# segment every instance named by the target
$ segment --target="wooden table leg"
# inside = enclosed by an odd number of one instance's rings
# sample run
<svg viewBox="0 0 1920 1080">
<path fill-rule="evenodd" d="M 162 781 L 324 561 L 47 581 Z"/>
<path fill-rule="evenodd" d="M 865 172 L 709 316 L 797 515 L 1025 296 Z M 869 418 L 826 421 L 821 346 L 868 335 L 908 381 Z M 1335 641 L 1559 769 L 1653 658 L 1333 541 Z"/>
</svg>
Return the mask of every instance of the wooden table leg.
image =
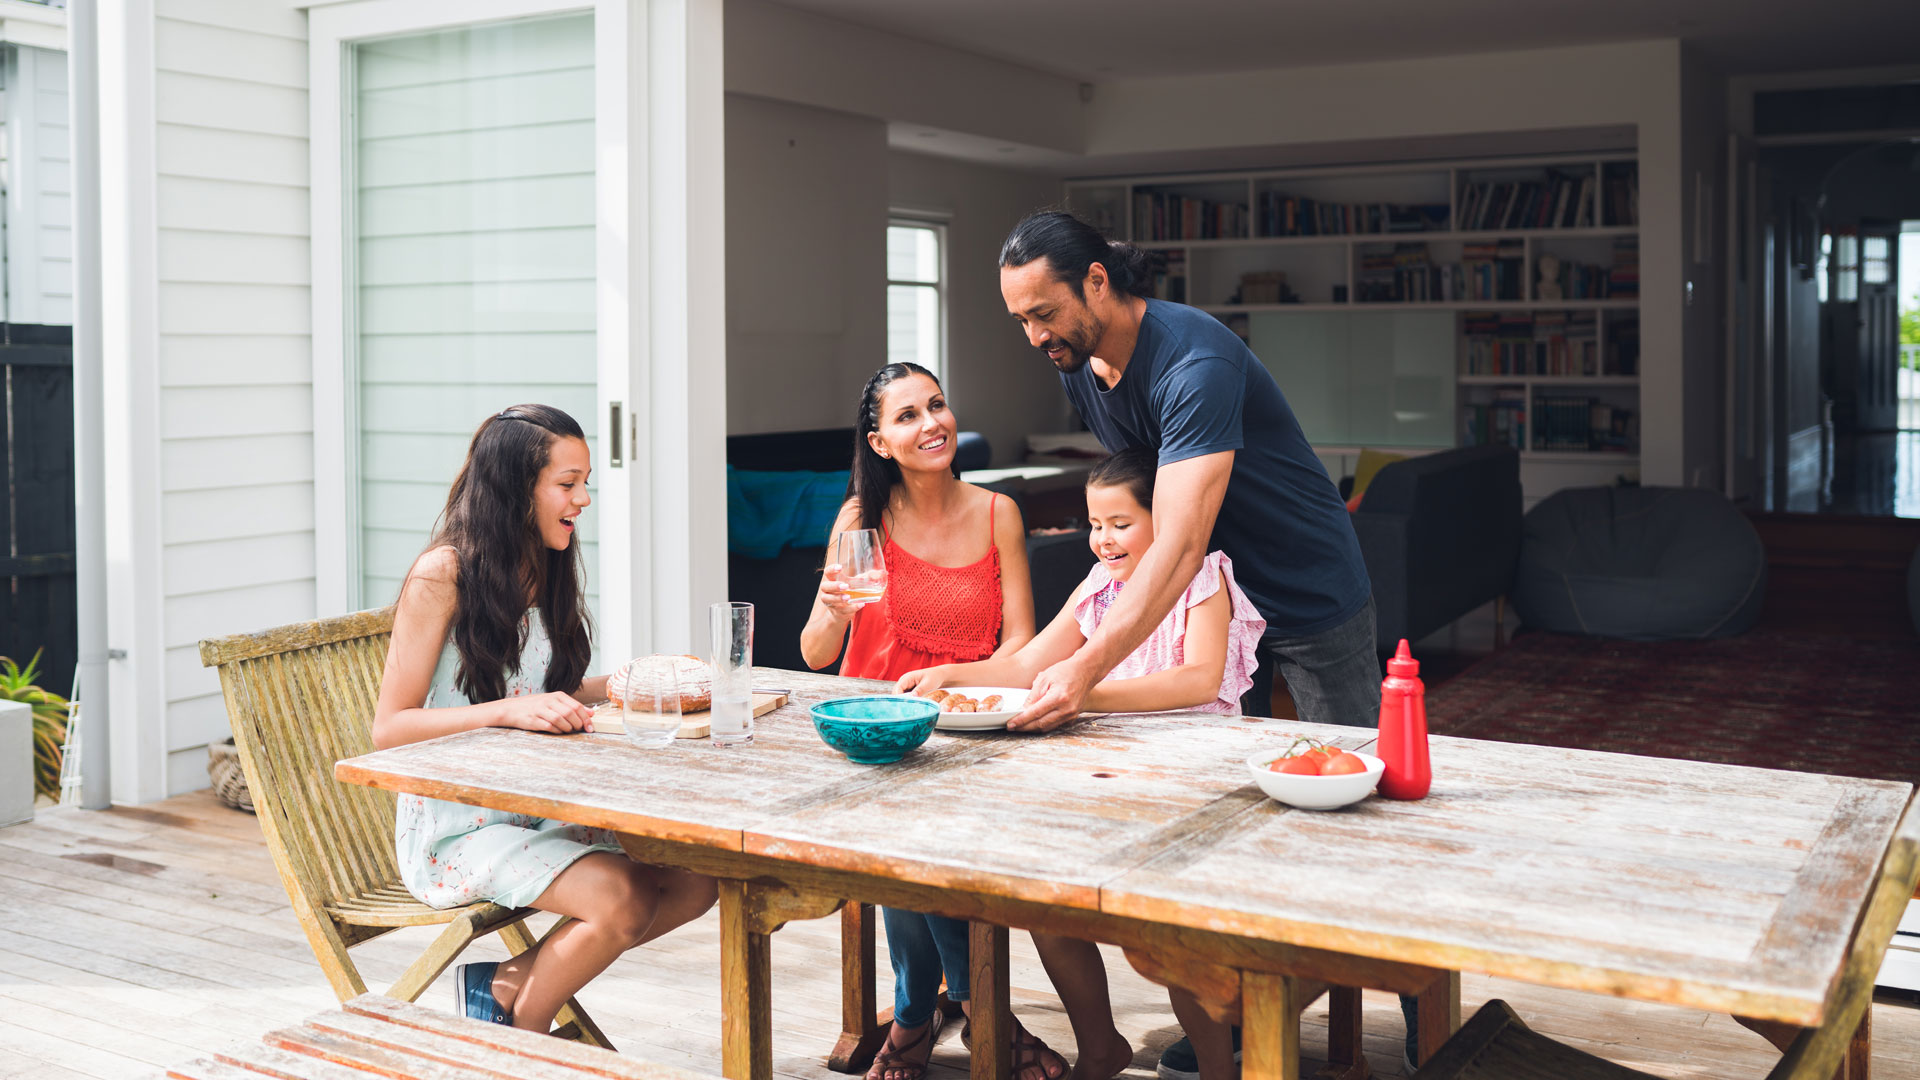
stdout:
<svg viewBox="0 0 1920 1080">
<path fill-rule="evenodd" d="M 1871 1034 L 1872 1006 L 1870 1001 L 1850 1039 L 1842 1069 L 1836 1074 L 1837 1080 L 1869 1080 L 1871 1069 Z"/>
<path fill-rule="evenodd" d="M 842 996 L 843 1009 L 842 1031 L 828 1059 L 828 1069 L 843 1073 L 864 1073 L 886 1040 L 891 1022 L 891 1011 L 877 1015 L 875 911 L 871 905 L 849 902 L 841 910 Z"/>
<path fill-rule="evenodd" d="M 1006 927 L 975 921 L 969 924 L 970 950 L 971 1080 L 1009 1080 L 1011 1069 L 1012 1020 L 1010 1010 L 1008 973 L 1009 963 L 1009 931 Z"/>
<path fill-rule="evenodd" d="M 1329 986 L 1328 1075 L 1339 1080 L 1366 1080 L 1371 1074 L 1363 1049 L 1363 1016 L 1362 993 L 1359 988 Z"/>
<path fill-rule="evenodd" d="M 750 882 L 723 879 L 719 884 L 721 917 L 723 1045 L 723 1075 L 729 1080 L 772 1080 L 771 1025 L 770 935 L 755 930 L 750 900 Z"/>
<path fill-rule="evenodd" d="M 1424 1064 L 1461 1025 L 1460 976 L 1458 972 L 1449 972 L 1416 996 L 1418 1024 L 1418 1054 L 1415 1065 Z"/>
<path fill-rule="evenodd" d="M 1246 971 L 1241 975 L 1242 1041 L 1241 1080 L 1299 1080 L 1300 1050 L 1296 983 L 1290 977 L 1266 973 Z"/>
</svg>

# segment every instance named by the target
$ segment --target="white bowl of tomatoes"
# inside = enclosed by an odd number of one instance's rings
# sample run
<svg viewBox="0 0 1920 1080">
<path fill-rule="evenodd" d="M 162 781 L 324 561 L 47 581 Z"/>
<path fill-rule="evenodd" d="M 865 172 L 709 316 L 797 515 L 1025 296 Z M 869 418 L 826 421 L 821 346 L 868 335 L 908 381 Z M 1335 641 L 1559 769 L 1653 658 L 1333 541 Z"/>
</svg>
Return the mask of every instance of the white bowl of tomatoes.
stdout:
<svg viewBox="0 0 1920 1080">
<path fill-rule="evenodd" d="M 1286 746 L 1271 748 L 1246 759 L 1254 780 L 1269 797 L 1293 807 L 1312 810 L 1336 809 L 1361 801 L 1376 788 L 1385 766 L 1381 758 L 1301 738 Z"/>
</svg>

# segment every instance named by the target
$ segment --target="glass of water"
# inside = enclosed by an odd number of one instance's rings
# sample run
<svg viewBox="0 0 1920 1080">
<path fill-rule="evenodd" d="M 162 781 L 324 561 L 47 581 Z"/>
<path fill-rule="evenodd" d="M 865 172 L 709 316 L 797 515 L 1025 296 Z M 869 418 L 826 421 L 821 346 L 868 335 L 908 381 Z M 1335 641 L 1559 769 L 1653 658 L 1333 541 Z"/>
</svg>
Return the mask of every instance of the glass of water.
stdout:
<svg viewBox="0 0 1920 1080">
<path fill-rule="evenodd" d="M 710 606 L 711 664 L 713 669 L 710 741 L 716 746 L 725 747 L 751 744 L 753 735 L 752 696 L 752 647 L 754 624 L 754 607 L 751 603 L 719 602 Z"/>
<path fill-rule="evenodd" d="M 630 662 L 620 697 L 621 717 L 627 739 L 635 745 L 652 748 L 665 748 L 674 743 L 681 725 L 681 692 L 673 659 L 666 657 L 645 657 Z"/>
<path fill-rule="evenodd" d="M 880 600 L 884 594 L 886 582 L 886 570 L 880 533 L 878 529 L 847 530 L 838 534 L 836 545 L 836 560 L 839 564 L 846 584 L 848 600 L 856 606 L 863 606 Z"/>
</svg>

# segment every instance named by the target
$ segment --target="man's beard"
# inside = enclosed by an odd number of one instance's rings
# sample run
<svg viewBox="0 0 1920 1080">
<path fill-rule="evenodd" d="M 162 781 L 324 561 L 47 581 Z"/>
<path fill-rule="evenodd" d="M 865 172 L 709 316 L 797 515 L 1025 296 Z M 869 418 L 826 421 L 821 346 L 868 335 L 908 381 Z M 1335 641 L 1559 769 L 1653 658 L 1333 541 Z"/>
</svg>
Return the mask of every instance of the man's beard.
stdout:
<svg viewBox="0 0 1920 1080">
<path fill-rule="evenodd" d="M 1061 334 L 1056 336 L 1056 343 L 1065 348 L 1065 355 L 1056 360 L 1049 354 L 1048 358 L 1059 372 L 1069 374 L 1076 372 L 1085 366 L 1093 356 L 1092 350 L 1098 339 L 1098 328 L 1087 322 L 1075 327 L 1072 334 Z"/>
</svg>

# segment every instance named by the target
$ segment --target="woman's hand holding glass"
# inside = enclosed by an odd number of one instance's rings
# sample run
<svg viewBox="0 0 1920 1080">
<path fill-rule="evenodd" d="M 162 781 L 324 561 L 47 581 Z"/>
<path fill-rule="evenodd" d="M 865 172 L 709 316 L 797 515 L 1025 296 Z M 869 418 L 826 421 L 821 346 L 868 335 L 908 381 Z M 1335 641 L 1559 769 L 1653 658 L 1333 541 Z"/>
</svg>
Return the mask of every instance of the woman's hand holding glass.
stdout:
<svg viewBox="0 0 1920 1080">
<path fill-rule="evenodd" d="M 839 563 L 831 563 L 824 568 L 818 598 L 823 608 L 838 622 L 850 622 L 860 606 L 850 598 L 843 568 Z"/>
</svg>

